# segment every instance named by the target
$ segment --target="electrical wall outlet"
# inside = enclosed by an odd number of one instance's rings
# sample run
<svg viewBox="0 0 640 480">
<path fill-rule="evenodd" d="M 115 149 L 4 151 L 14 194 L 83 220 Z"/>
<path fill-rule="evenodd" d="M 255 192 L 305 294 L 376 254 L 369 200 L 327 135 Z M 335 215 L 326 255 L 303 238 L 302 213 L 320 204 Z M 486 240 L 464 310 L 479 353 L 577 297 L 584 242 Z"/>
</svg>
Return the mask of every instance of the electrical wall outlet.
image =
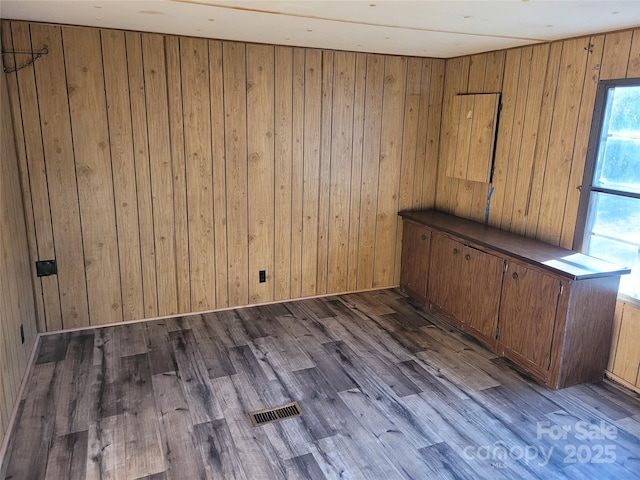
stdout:
<svg viewBox="0 0 640 480">
<path fill-rule="evenodd" d="M 265 283 L 266 281 L 266 270 L 260 270 L 259 273 L 259 283 Z"/>
</svg>

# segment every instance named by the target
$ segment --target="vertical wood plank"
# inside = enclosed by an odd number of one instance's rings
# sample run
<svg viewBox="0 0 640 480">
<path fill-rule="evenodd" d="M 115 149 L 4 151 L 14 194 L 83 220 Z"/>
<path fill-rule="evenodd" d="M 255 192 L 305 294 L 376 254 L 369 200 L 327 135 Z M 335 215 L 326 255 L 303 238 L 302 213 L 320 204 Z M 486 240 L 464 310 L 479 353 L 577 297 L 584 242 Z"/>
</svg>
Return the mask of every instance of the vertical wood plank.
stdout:
<svg viewBox="0 0 640 480">
<path fill-rule="evenodd" d="M 427 154 L 428 136 L 429 107 L 431 92 L 431 83 L 432 69 L 435 62 L 431 59 L 422 59 L 420 72 L 421 78 L 419 102 L 417 109 L 418 122 L 416 135 L 417 139 L 415 164 L 413 174 L 413 183 L 411 204 L 417 208 L 423 204 L 423 190 L 430 190 L 425 196 L 430 198 L 435 196 L 435 181 L 427 181 L 431 185 L 426 189 L 425 178 L 434 179 L 433 172 L 437 171 L 437 164 L 431 167 L 429 173 L 426 173 L 428 160 Z M 411 81 L 411 75 L 408 75 L 408 83 Z M 408 93 L 410 89 L 409 83 L 407 89 Z"/>
<path fill-rule="evenodd" d="M 223 308 L 229 306 L 228 276 L 228 255 L 227 222 L 228 218 L 226 181 L 225 120 L 224 93 L 223 62 L 223 46 L 221 41 L 209 41 L 210 90 L 211 100 L 212 149 L 213 171 L 213 196 L 215 260 L 215 272 L 216 304 L 217 308 Z"/>
<path fill-rule="evenodd" d="M 185 138 L 182 96 L 186 94 L 183 89 L 181 74 L 180 41 L 178 37 L 168 36 L 164 38 L 165 48 L 169 123 L 174 200 L 175 252 L 177 291 L 177 308 L 179 312 L 192 312 L 191 292 L 189 230 L 188 219 L 187 177 L 185 154 Z"/>
<path fill-rule="evenodd" d="M 630 48 L 629 57 L 626 75 L 627 78 L 640 77 L 640 30 L 637 29 L 633 31 L 632 42 Z"/>
<path fill-rule="evenodd" d="M 328 293 L 347 291 L 350 213 L 350 194 L 352 183 L 351 178 L 353 155 L 354 99 L 356 55 L 352 53 L 336 52 L 334 59 L 334 77 L 333 90 L 331 146 L 330 197 L 328 228 Z"/>
<path fill-rule="evenodd" d="M 597 66 L 601 64 L 603 57 L 603 50 L 604 36 L 591 37 L 591 47 L 588 54 L 587 66 L 585 73 L 577 128 L 575 136 L 575 143 L 568 186 L 567 196 L 565 202 L 560 244 L 565 248 L 572 249 L 580 195 L 579 189 L 582 184 L 585 164 L 589 142 L 593 111 L 599 79 L 599 70 Z"/>
<path fill-rule="evenodd" d="M 484 79 L 486 67 L 487 54 L 479 54 L 463 58 L 463 65 L 462 88 L 461 93 L 473 93 L 482 92 L 484 88 Z M 469 218 L 471 210 L 471 205 L 473 196 L 474 184 L 467 180 L 454 179 L 450 179 L 451 187 L 451 194 L 450 203 L 453 213 L 464 218 Z M 460 124 L 458 130 L 458 140 L 463 142 L 463 151 L 467 153 L 470 148 L 472 121 L 469 121 L 469 132 L 466 131 L 467 125 Z M 465 118 L 469 110 L 464 113 Z M 462 97 L 463 101 L 467 97 Z"/>
<path fill-rule="evenodd" d="M 10 87 L 14 88 L 14 120 L 16 139 L 21 139 L 21 144 L 18 150 L 23 172 L 22 179 L 29 232 L 31 249 L 35 259 L 52 259 L 56 257 L 50 206 L 51 199 L 49 195 L 39 108 L 34 68 L 23 68 L 11 75 L 7 75 Z M 62 318 L 59 287 L 57 276 L 37 278 L 34 271 L 34 283 L 38 291 L 38 299 L 42 330 L 62 328 Z M 20 22 L 7 25 L 2 29 L 3 43 L 11 42 L 6 50 L 29 51 L 32 47 L 28 24 Z M 25 61 L 19 56 L 14 59 L 14 63 Z M 5 61 L 10 60 L 7 54 Z"/>
<path fill-rule="evenodd" d="M 384 75 L 384 56 L 368 54 L 367 59 L 365 98 L 364 130 L 360 208 L 359 239 L 359 249 L 357 270 L 358 274 L 356 289 L 372 288 L 373 284 L 375 244 L 375 232 L 377 209 L 378 181 L 380 158 L 380 140 L 382 128 L 382 110 Z"/>
<path fill-rule="evenodd" d="M 177 312 L 177 289 L 173 192 L 173 175 L 171 161 L 171 155 L 166 75 L 166 66 L 164 50 L 164 39 L 163 35 L 142 34 L 142 46 L 144 62 L 144 76 L 146 99 L 148 146 L 150 166 L 154 230 L 157 289 L 159 315 L 169 315 Z"/>
<path fill-rule="evenodd" d="M 516 195 L 517 175 L 520 168 L 520 162 L 522 139 L 524 132 L 524 124 L 527 112 L 528 100 L 528 91 L 531 81 L 531 77 L 532 57 L 533 51 L 531 47 L 520 49 L 520 64 L 516 96 L 514 104 L 513 123 L 510 138 L 510 145 L 508 157 L 509 161 L 509 175 L 504 190 L 504 201 L 500 225 L 501 229 L 510 230 L 514 199 Z"/>
<path fill-rule="evenodd" d="M 349 210 L 349 231 L 347 269 L 347 289 L 352 290 L 356 289 L 358 277 L 359 237 L 359 232 L 361 201 L 362 175 L 364 142 L 365 102 L 365 95 L 367 60 L 367 54 L 357 53 L 355 59 L 354 87 L 353 120 L 353 139 L 351 165 L 351 180 Z"/>
<path fill-rule="evenodd" d="M 521 234 L 525 233 L 527 221 L 527 208 L 533 182 L 533 168 L 536 149 L 536 140 L 540 121 L 544 82 L 534 81 L 529 83 L 526 112 L 524 123 L 520 157 L 518 166 L 514 203 L 511 215 L 511 231 Z M 544 72 L 547 67 L 547 62 L 549 55 L 549 45 L 534 46 L 531 62 L 531 72 Z"/>
<path fill-rule="evenodd" d="M 516 110 L 516 105 L 518 98 L 518 82 L 522 57 L 522 49 L 513 49 L 506 52 L 504 68 L 504 74 L 502 88 L 502 109 L 500 113 L 500 117 L 496 147 L 493 183 L 494 187 L 489 214 L 489 224 L 499 228 L 502 221 L 502 215 L 506 201 L 507 184 L 513 175 L 513 167 L 511 163 L 509 154 L 513 135 Z"/>
<path fill-rule="evenodd" d="M 83 241 L 80 220 L 80 213 L 72 137 L 62 39 L 61 27 L 38 24 L 31 24 L 32 48 L 39 50 L 46 47 L 50 53 L 41 58 L 35 68 L 43 146 L 47 176 L 54 241 L 58 237 L 55 254 L 58 266 L 58 280 L 63 329 L 89 325 L 89 313 L 87 295 L 87 281 L 84 266 L 85 259 L 82 246 Z"/>
<path fill-rule="evenodd" d="M 69 109 L 71 121 L 82 229 L 82 247 L 84 251 L 89 305 L 89 321 L 93 325 L 122 321 L 123 317 L 113 187 L 111 160 L 108 146 L 110 142 L 106 114 L 103 71 L 99 30 L 63 27 L 62 31 L 69 98 Z"/>
<path fill-rule="evenodd" d="M 400 177 L 398 199 L 398 210 L 400 211 L 412 208 L 414 198 L 413 191 L 416 174 L 416 167 L 418 136 L 422 76 L 422 59 L 410 58 L 407 62 L 406 87 L 404 103 L 403 135 L 401 161 L 399 166 L 400 172 Z M 396 257 L 394 261 L 394 272 L 393 285 L 400 285 L 400 266 L 403 232 L 401 218 L 396 216 L 397 225 L 396 230 Z M 426 131 L 423 135 L 426 137 Z"/>
<path fill-rule="evenodd" d="M 622 317 L 625 305 L 623 302 L 618 301 L 617 300 L 614 315 L 611 351 L 609 358 L 607 369 L 608 371 L 613 372 L 614 368 L 617 349 L 618 344 L 619 340 Z"/>
<path fill-rule="evenodd" d="M 451 114 L 456 116 L 457 120 L 457 134 L 455 144 L 455 155 L 451 157 L 452 162 L 448 169 L 449 176 L 459 179 L 465 179 L 467 172 L 469 161 L 470 146 L 472 133 L 472 115 L 474 107 L 474 97 L 471 95 L 459 95 L 454 98 Z M 459 183 L 455 182 L 456 186 Z"/>
<path fill-rule="evenodd" d="M 213 187 L 212 180 L 213 170 L 211 150 L 211 111 L 208 47 L 208 41 L 190 38 L 181 38 L 180 44 L 182 83 L 185 92 L 188 92 L 188 101 L 183 101 L 187 197 L 190 272 L 191 282 L 191 306 L 194 311 L 210 310 L 216 307 L 215 274 L 215 259 L 213 213 Z"/>
<path fill-rule="evenodd" d="M 498 93 L 501 91 L 504 69 L 505 56 L 507 51 L 501 50 L 503 51 L 495 51 L 487 54 L 487 58 L 484 79 L 484 93 Z"/>
<path fill-rule="evenodd" d="M 249 244 L 249 303 L 265 302 L 273 300 L 274 292 L 274 229 L 275 223 L 274 200 L 274 94 L 274 47 L 262 45 L 247 45 L 247 139 L 248 163 Z M 266 270 L 266 282 L 259 283 L 258 270 Z"/>
<path fill-rule="evenodd" d="M 142 41 L 141 34 L 126 32 L 125 37 L 130 91 L 131 114 L 133 133 L 134 157 L 136 177 L 137 198 L 142 269 L 143 289 L 143 296 L 145 317 L 154 317 L 158 316 L 156 269 L 156 257 L 150 169 L 147 130 L 147 120 L 145 86 L 142 60 Z"/>
<path fill-rule="evenodd" d="M 293 49 L 288 47 L 275 47 L 275 65 L 274 69 L 275 79 L 275 126 L 274 137 L 275 141 L 274 160 L 274 207 L 275 215 L 274 224 L 275 244 L 273 276 L 274 292 L 274 300 L 288 299 L 292 297 L 291 281 L 292 261 L 292 213 L 294 209 L 292 202 L 293 180 L 293 81 Z"/>
<path fill-rule="evenodd" d="M 127 71 L 125 37 L 123 32 L 111 30 L 102 30 L 101 34 L 105 88 L 111 157 L 113 172 L 113 183 L 115 202 L 120 270 L 124 321 L 144 318 L 143 294 L 138 215 L 130 102 L 128 77 L 122 73 Z"/>
<path fill-rule="evenodd" d="M 466 92 L 471 94 L 484 92 L 485 73 L 486 73 L 488 58 L 488 54 L 484 53 L 469 56 L 468 59 L 469 64 L 468 67 L 468 77 L 465 88 Z"/>
<path fill-rule="evenodd" d="M 316 295 L 317 291 L 318 242 L 318 222 L 319 216 L 318 204 L 320 177 L 320 140 L 322 93 L 322 52 L 314 50 L 306 50 L 305 73 L 304 130 L 303 205 L 302 258 L 301 283 L 301 292 L 302 296 Z"/>
<path fill-rule="evenodd" d="M 332 134 L 332 121 L 334 78 L 334 51 L 322 51 L 322 94 L 320 144 L 320 161 L 318 203 L 318 241 L 316 294 L 327 294 L 328 278 L 329 223 L 330 207 L 331 160 L 333 139 Z"/>
<path fill-rule="evenodd" d="M 292 97 L 293 139 L 291 177 L 291 298 L 301 297 L 302 285 L 302 258 L 304 214 L 303 210 L 304 190 L 304 157 L 305 149 L 304 145 L 305 119 L 305 50 L 300 48 L 293 48 L 293 78 Z"/>
<path fill-rule="evenodd" d="M 525 235 L 529 237 L 535 237 L 541 203 L 541 199 L 546 167 L 552 123 L 552 118 L 557 91 L 556 87 L 559 75 L 561 58 L 563 47 L 563 42 L 556 42 L 551 44 L 547 63 L 540 114 L 540 122 L 538 127 L 535 151 L 531 174 L 531 184 L 525 209 L 525 215 L 527 219 Z"/>
<path fill-rule="evenodd" d="M 385 64 L 385 74 L 383 98 L 382 129 L 381 133 L 378 194 L 376 221 L 375 258 L 373 287 L 393 286 L 395 275 L 396 245 L 398 225 L 398 209 L 400 178 L 400 167 L 402 159 L 403 124 L 405 109 L 405 99 L 407 68 L 407 57 L 387 57 Z"/>
<path fill-rule="evenodd" d="M 483 91 L 486 93 L 496 93 L 501 91 L 504 71 L 505 51 L 495 51 L 487 54 L 486 65 L 484 75 L 484 84 Z M 475 183 L 473 192 L 470 219 L 482 222 L 486 221 L 487 208 L 490 206 L 490 191 L 491 185 L 487 183 Z M 493 160 L 496 147 L 495 142 L 493 148 L 491 161 Z"/>
<path fill-rule="evenodd" d="M 640 338 L 640 310 L 629 305 L 625 304 L 621 319 L 619 334 L 614 364 L 612 372 L 616 375 L 632 384 L 637 384 L 638 369 L 640 364 L 640 349 L 637 348 L 637 339 Z"/>
<path fill-rule="evenodd" d="M 557 245 L 560 240 L 562 225 L 562 216 L 557 213 L 558 206 L 565 205 L 569 176 L 577 126 L 580 103 L 586 66 L 588 39 L 577 39 L 564 42 L 556 93 L 557 97 L 554 107 L 552 119 L 553 125 L 549 139 L 548 155 L 545 173 L 536 238 Z"/>
<path fill-rule="evenodd" d="M 431 75 L 429 87 L 429 95 L 427 127 L 427 142 L 425 156 L 425 164 L 424 173 L 422 179 L 422 192 L 420 206 L 427 208 L 433 208 L 436 204 L 436 193 L 438 185 L 439 157 L 442 148 L 441 139 L 441 129 L 443 125 L 442 115 L 444 99 L 445 69 L 446 61 L 435 59 L 430 61 L 431 65 Z M 425 91 L 424 76 L 423 77 L 423 91 Z"/>
<path fill-rule="evenodd" d="M 245 49 L 243 44 L 223 42 L 223 77 L 225 121 L 226 181 L 227 195 L 227 224 L 229 305 L 245 305 L 249 300 L 248 284 L 248 223 L 247 200 L 247 159 L 246 84 Z"/>
<path fill-rule="evenodd" d="M 627 69 L 630 57 L 630 53 L 633 31 L 628 31 L 609 33 L 605 35 L 604 48 L 599 73 L 600 79 L 604 80 L 618 78 L 625 78 L 627 73 Z"/>
<path fill-rule="evenodd" d="M 451 189 L 451 180 L 447 175 L 447 168 L 455 154 L 455 150 L 452 146 L 453 138 L 457 137 L 457 123 L 455 118 L 446 113 L 452 111 L 456 95 L 462 91 L 463 69 L 464 58 L 447 60 L 444 83 L 442 128 L 440 137 L 441 141 L 440 152 L 437 173 L 437 189 L 435 201 L 436 209 L 447 212 L 451 211 L 450 201 Z"/>
<path fill-rule="evenodd" d="M 520 152 L 517 172 L 511 172 L 516 177 L 514 195 L 512 203 L 504 202 L 503 212 L 495 212 L 503 215 L 504 219 L 508 218 L 510 223 L 509 230 L 523 234 L 526 228 L 527 220 L 527 208 L 532 187 L 534 168 L 534 159 L 536 140 L 540 118 L 540 107 L 542 100 L 544 82 L 530 81 L 528 87 L 526 113 L 522 130 L 522 139 L 520 143 Z M 538 45 L 533 48 L 531 60 L 531 72 L 542 72 L 546 70 L 549 53 L 549 45 Z"/>
</svg>

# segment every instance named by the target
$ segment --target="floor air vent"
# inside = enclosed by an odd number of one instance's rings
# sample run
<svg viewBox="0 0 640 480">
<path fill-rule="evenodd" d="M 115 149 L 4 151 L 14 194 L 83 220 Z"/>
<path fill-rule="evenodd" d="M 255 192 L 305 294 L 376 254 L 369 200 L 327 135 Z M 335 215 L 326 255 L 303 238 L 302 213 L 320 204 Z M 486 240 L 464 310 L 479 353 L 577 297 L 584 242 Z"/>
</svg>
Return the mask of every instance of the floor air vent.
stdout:
<svg viewBox="0 0 640 480">
<path fill-rule="evenodd" d="M 249 416 L 253 426 L 255 427 L 282 420 L 288 418 L 296 417 L 302 415 L 302 410 L 297 402 L 294 402 L 286 404 L 280 406 L 252 412 L 249 412 Z"/>
</svg>

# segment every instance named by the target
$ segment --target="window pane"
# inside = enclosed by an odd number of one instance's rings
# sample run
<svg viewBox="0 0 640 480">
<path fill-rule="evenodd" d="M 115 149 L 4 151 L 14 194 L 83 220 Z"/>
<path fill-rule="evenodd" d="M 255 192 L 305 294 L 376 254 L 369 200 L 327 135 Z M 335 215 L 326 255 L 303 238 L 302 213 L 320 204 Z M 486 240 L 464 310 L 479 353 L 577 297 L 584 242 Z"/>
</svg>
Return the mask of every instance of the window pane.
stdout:
<svg viewBox="0 0 640 480">
<path fill-rule="evenodd" d="M 630 86 L 610 88 L 608 92 L 596 162 L 593 182 L 594 186 L 630 192 L 640 193 L 640 87 Z"/>
<path fill-rule="evenodd" d="M 601 145 L 600 165 L 596 170 L 596 175 L 593 182 L 594 186 L 603 187 L 605 188 L 640 193 L 640 140 L 624 138 L 609 137 Z"/>
<path fill-rule="evenodd" d="M 609 90 L 609 112 L 605 113 L 605 119 L 609 117 L 608 125 L 604 126 L 603 131 L 612 134 L 624 134 L 628 135 L 633 133 L 637 136 L 640 131 L 640 86 L 623 86 L 613 88 Z"/>
<path fill-rule="evenodd" d="M 639 268 L 640 234 L 640 200 L 616 195 L 592 192 L 590 206 L 590 221 L 587 225 L 585 241 L 586 249 L 586 254 L 624 266 L 632 268 L 632 273 L 621 278 L 620 292 L 640 299 L 640 291 L 638 291 Z"/>
</svg>

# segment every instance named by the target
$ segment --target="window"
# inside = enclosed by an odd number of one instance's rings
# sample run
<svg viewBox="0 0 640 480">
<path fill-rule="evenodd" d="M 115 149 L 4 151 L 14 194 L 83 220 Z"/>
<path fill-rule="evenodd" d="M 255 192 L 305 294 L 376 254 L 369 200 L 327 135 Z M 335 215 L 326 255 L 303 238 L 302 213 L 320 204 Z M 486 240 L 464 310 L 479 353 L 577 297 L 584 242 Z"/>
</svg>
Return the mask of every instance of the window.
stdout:
<svg viewBox="0 0 640 480">
<path fill-rule="evenodd" d="M 635 303 L 640 300 L 640 78 L 627 80 L 601 81 L 598 90 L 582 191 L 578 226 L 582 228 L 583 235 L 577 235 L 575 248 L 588 255 L 632 268 L 632 274 L 621 276 L 619 295 L 629 298 Z"/>
</svg>

